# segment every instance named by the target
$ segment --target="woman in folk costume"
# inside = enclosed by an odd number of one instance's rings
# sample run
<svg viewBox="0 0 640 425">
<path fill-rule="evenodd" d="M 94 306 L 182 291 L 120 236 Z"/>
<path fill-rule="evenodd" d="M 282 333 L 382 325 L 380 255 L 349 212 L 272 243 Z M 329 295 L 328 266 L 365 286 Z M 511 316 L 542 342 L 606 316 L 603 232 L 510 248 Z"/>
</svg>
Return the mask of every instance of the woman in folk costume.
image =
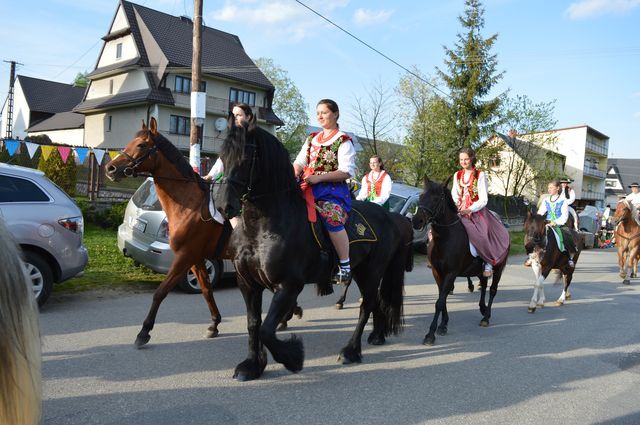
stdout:
<svg viewBox="0 0 640 425">
<path fill-rule="evenodd" d="M 546 216 L 547 222 L 554 228 L 554 232 L 557 234 L 561 244 L 561 249 L 568 252 L 570 256 L 577 251 L 570 229 L 566 228 L 566 235 L 562 228 L 566 224 L 569 217 L 569 207 L 566 199 L 562 194 L 559 180 L 554 180 L 548 184 L 548 194 L 543 200 L 538 210 L 537 214 Z M 574 262 L 570 259 L 568 263 L 570 267 L 574 267 Z"/>
<path fill-rule="evenodd" d="M 351 271 L 349 257 L 349 240 L 344 226 L 351 208 L 351 195 L 346 180 L 355 175 L 355 149 L 349 136 L 338 129 L 339 109 L 337 103 L 329 99 L 323 99 L 318 102 L 316 110 L 316 118 L 323 131 L 309 134 L 293 165 L 295 174 L 301 178 L 303 191 L 307 197 L 312 194 L 318 209 L 320 218 L 327 230 L 340 262 L 338 271 L 334 278 L 335 283 L 348 284 L 351 279 Z"/>
<path fill-rule="evenodd" d="M 388 173 L 384 170 L 384 166 L 381 157 L 377 155 L 375 155 L 370 158 L 369 164 L 371 169 L 372 170 L 363 177 L 360 191 L 356 198 L 357 200 L 374 202 L 387 208 L 388 210 L 388 201 L 393 183 Z"/>
<path fill-rule="evenodd" d="M 508 254 L 509 240 L 509 235 L 503 224 L 486 208 L 488 197 L 487 182 L 485 173 L 475 167 L 476 157 L 474 150 L 470 148 L 462 148 L 459 152 L 459 162 L 462 169 L 455 173 L 453 177 L 452 197 L 458 209 L 463 224 L 467 232 L 469 240 L 481 258 L 485 261 L 484 276 L 488 277 L 492 275 L 493 267 L 505 260 Z"/>
<path fill-rule="evenodd" d="M 561 190 L 560 194 L 563 196 L 566 201 L 568 208 L 569 213 L 573 219 L 573 227 L 578 231 L 578 217 L 575 209 L 571 206 L 574 202 L 576 197 L 574 189 L 568 185 L 572 182 L 570 178 L 564 175 L 559 181 L 561 185 Z"/>
</svg>

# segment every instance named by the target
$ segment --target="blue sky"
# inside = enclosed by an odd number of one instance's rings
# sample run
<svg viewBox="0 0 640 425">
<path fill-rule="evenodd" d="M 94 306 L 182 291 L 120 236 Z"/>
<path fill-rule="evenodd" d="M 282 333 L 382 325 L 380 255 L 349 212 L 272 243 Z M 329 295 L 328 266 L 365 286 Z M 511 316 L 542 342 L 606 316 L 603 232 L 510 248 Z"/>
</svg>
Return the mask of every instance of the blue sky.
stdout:
<svg viewBox="0 0 640 425">
<path fill-rule="evenodd" d="M 640 0 L 484 0 L 485 14 L 484 37 L 498 32 L 498 40 L 493 50 L 498 56 L 499 68 L 506 74 L 494 93 L 509 89 L 512 95 L 523 94 L 538 102 L 556 101 L 555 117 L 559 128 L 587 124 L 610 137 L 609 157 L 640 158 L 640 37 Z M 318 99 L 327 97 L 335 99 L 341 106 L 343 127 L 348 127 L 354 100 L 380 81 L 392 91 L 404 71 L 326 23 L 293 0 L 203 0 L 205 25 L 238 35 L 250 57 L 269 57 L 288 72 L 309 104 L 310 123 L 315 125 L 313 109 Z M 92 71 L 117 5 L 117 0 L 59 0 L 25 1 L 3 3 L 5 24 L 0 27 L 0 59 L 21 61 L 20 74 L 70 83 L 78 71 Z M 435 66 L 443 67 L 443 45 L 452 47 L 460 27 L 457 18 L 464 9 L 464 0 L 302 0 L 308 5 L 407 67 L 416 67 L 427 75 L 434 75 Z M 141 0 L 137 3 L 171 14 L 193 16 L 193 2 L 186 0 Z M 3 62 L 0 66 L 0 98 L 5 99 L 8 86 L 9 65 Z"/>
</svg>

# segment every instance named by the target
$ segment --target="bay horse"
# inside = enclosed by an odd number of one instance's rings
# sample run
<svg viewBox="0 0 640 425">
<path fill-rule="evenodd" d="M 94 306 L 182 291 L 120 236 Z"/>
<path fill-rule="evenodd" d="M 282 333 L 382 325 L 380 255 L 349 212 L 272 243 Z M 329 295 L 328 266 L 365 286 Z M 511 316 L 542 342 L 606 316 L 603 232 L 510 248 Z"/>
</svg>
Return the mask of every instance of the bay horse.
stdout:
<svg viewBox="0 0 640 425">
<path fill-rule="evenodd" d="M 142 128 L 117 156 L 106 165 L 106 176 L 113 181 L 143 173 L 149 173 L 153 177 L 157 195 L 169 223 L 169 244 L 175 254 L 175 258 L 165 278 L 154 292 L 152 305 L 135 340 L 135 347 L 140 348 L 150 341 L 150 332 L 153 328 L 160 305 L 168 294 L 185 275 L 189 269 L 195 274 L 210 312 L 212 322 L 204 335 L 208 338 L 215 338 L 219 333 L 218 326 L 221 321 L 221 316 L 212 292 L 212 287 L 205 265 L 205 259 L 218 260 L 213 258 L 217 248 L 220 253 L 225 251 L 217 246 L 223 231 L 223 225 L 212 219 L 208 206 L 209 200 L 209 186 L 193 169 L 180 151 L 167 139 L 157 131 L 157 123 L 155 118 L 151 118 L 148 128 L 143 120 Z"/>
<path fill-rule="evenodd" d="M 262 375 L 267 363 L 266 346 L 275 361 L 281 363 L 290 371 L 296 373 L 303 369 L 304 355 L 303 341 L 294 335 L 286 340 L 278 339 L 275 331 L 278 323 L 294 305 L 305 283 L 316 283 L 319 295 L 326 295 L 333 292 L 331 282 L 332 262 L 325 260 L 307 215 L 307 206 L 295 178 L 288 152 L 276 137 L 259 127 L 249 131 L 245 128 L 232 125 L 225 140 L 221 154 L 226 176 L 216 198 L 216 205 L 226 218 L 240 216 L 240 222 L 234 230 L 230 242 L 238 275 L 238 285 L 246 302 L 249 346 L 247 358 L 236 366 L 233 377 L 240 381 L 256 379 Z M 405 217 L 390 213 L 380 206 L 355 200 L 353 204 L 371 226 L 377 237 L 377 242 L 352 243 L 350 247 L 350 258 L 354 278 L 363 296 L 356 329 L 338 358 L 345 364 L 362 361 L 361 340 L 365 325 L 373 313 L 373 329 L 367 341 L 375 345 L 383 344 L 387 335 L 400 333 L 403 323 L 403 300 L 404 274 L 409 265 L 412 231 L 410 223 Z M 274 294 L 266 317 L 262 320 L 262 295 L 265 288 L 273 290 Z"/>
<path fill-rule="evenodd" d="M 619 275 L 623 280 L 623 284 L 630 284 L 630 277 L 634 277 L 637 270 L 638 257 L 640 254 L 640 228 L 633 216 L 633 209 L 628 200 L 620 200 L 617 204 L 613 219 L 615 226 L 615 237 L 619 268 Z"/>
<path fill-rule="evenodd" d="M 583 241 L 572 233 L 577 251 L 571 258 L 568 252 L 560 251 L 552 226 L 547 223 L 545 216 L 529 211 L 524 224 L 525 250 L 531 260 L 531 267 L 534 273 L 534 291 L 528 309 L 528 313 L 534 313 L 537 307 L 543 307 L 545 300 L 543 283 L 552 269 L 558 269 L 564 281 L 564 285 L 562 293 L 556 301 L 556 305 L 563 305 L 571 296 L 569 289 L 578 259 L 583 248 Z M 570 259 L 574 262 L 573 268 L 569 264 Z"/>
<path fill-rule="evenodd" d="M 438 289 L 438 299 L 435 306 L 435 313 L 428 332 L 424 337 L 423 344 L 432 346 L 435 342 L 435 333 L 442 335 L 447 334 L 449 317 L 446 304 L 448 296 L 454 288 L 454 282 L 457 277 L 467 277 L 470 292 L 473 287 L 470 278 L 474 276 L 479 278 L 480 297 L 479 308 L 482 318 L 479 324 L 483 327 L 489 326 L 492 306 L 507 259 L 493 267 L 493 274 L 487 304 L 486 295 L 488 278 L 483 275 L 483 260 L 479 257 L 475 257 L 471 254 L 468 236 L 450 192 L 447 187 L 449 180 L 443 184 L 438 183 L 425 178 L 423 191 L 420 195 L 418 202 L 418 209 L 412 220 L 414 228 L 419 229 L 429 223 L 431 227 L 432 237 L 428 243 L 427 254 Z M 442 314 L 442 320 L 438 326 L 439 315 Z"/>
</svg>

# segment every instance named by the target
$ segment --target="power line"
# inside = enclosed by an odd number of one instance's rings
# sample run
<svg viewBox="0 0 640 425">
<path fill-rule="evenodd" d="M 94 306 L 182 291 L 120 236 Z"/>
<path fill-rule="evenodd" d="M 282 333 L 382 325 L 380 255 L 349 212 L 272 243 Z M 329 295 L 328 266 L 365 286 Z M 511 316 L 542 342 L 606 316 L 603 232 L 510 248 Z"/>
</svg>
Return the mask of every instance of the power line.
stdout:
<svg viewBox="0 0 640 425">
<path fill-rule="evenodd" d="M 451 96 L 433 84 L 421 77 L 421 76 L 410 70 L 390 57 L 361 39 L 342 27 L 299 0 L 293 0 L 316 15 L 330 24 L 337 28 L 365 46 L 386 59 L 421 81 L 430 86 L 450 99 Z"/>
<path fill-rule="evenodd" d="M 53 77 L 54 79 L 56 78 L 65 72 L 72 67 L 87 55 L 101 40 L 102 39 L 99 39 L 86 51 L 75 61 Z"/>
</svg>

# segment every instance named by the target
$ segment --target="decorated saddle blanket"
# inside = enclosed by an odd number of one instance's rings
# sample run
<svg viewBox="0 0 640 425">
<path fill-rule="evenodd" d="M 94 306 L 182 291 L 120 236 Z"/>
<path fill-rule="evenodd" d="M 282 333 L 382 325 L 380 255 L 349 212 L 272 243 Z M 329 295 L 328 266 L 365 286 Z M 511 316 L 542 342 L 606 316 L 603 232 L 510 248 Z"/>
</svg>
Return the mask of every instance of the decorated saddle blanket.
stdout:
<svg viewBox="0 0 640 425">
<path fill-rule="evenodd" d="M 352 207 L 347 220 L 344 226 L 348 236 L 350 244 L 367 242 L 365 243 L 374 243 L 378 241 L 378 237 L 364 215 L 356 207 Z M 314 237 L 321 249 L 333 249 L 327 233 L 328 233 L 321 221 L 317 220 L 315 223 L 311 222 L 310 223 Z"/>
</svg>

